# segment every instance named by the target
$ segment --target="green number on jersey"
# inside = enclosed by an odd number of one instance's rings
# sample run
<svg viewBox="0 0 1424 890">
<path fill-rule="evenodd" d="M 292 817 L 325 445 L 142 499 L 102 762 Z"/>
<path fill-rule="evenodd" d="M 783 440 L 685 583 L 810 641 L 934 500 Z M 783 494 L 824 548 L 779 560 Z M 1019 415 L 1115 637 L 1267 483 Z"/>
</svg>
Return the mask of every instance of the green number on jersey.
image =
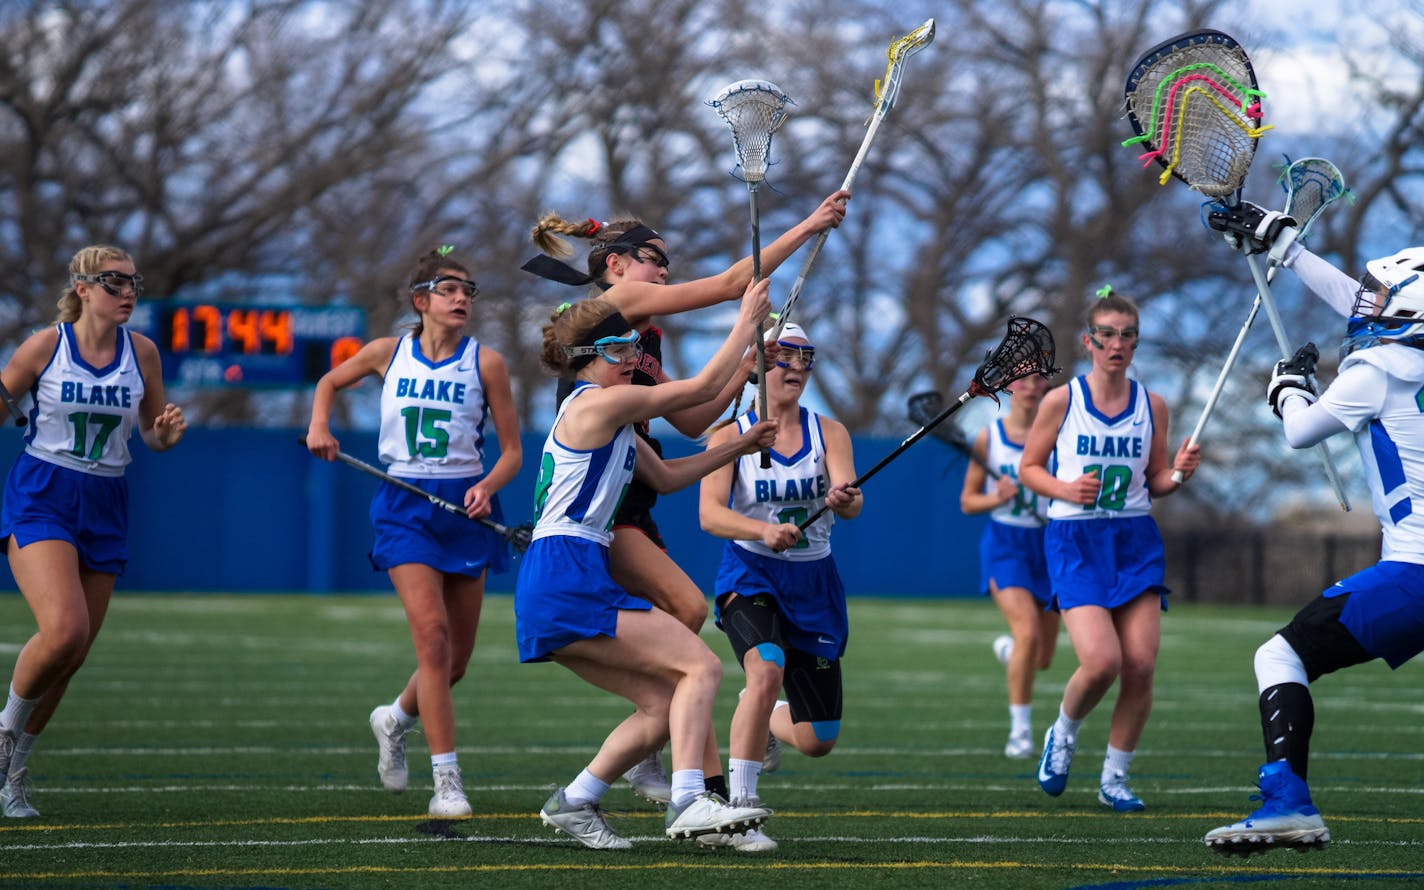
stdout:
<svg viewBox="0 0 1424 890">
<path fill-rule="evenodd" d="M 1094 464 L 1085 467 L 1085 474 L 1097 471 L 1101 482 L 1100 492 L 1095 504 L 1085 505 L 1084 510 L 1098 509 L 1118 512 L 1124 508 L 1133 474 L 1129 467 L 1118 465 L 1105 466 Z"/>
<path fill-rule="evenodd" d="M 118 428 L 122 420 L 121 416 L 112 414 L 76 412 L 67 416 L 74 428 L 74 443 L 70 452 L 77 457 L 84 458 L 96 462 L 101 458 L 106 444 L 113 431 Z M 89 427 L 91 422 L 96 429 L 92 444 L 89 441 Z"/>
<path fill-rule="evenodd" d="M 417 457 L 440 458 L 447 456 L 449 445 L 449 433 L 441 424 L 450 420 L 452 416 L 451 411 L 446 409 L 422 408 L 418 406 L 403 408 L 400 413 L 405 420 L 405 431 L 409 454 L 413 458 Z"/>
<path fill-rule="evenodd" d="M 799 525 L 808 517 L 809 511 L 805 506 L 783 508 L 777 515 L 778 522 Z M 805 549 L 810 546 L 804 532 L 791 549 Z"/>
</svg>

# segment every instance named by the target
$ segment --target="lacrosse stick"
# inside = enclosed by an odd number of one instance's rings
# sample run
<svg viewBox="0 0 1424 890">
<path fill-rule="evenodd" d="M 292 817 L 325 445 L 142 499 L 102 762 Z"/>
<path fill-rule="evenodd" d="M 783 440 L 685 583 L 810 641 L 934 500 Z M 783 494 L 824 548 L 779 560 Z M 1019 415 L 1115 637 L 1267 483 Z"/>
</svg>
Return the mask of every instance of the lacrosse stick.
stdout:
<svg viewBox="0 0 1424 890">
<path fill-rule="evenodd" d="M 933 427 L 933 436 L 943 442 L 978 466 L 992 479 L 996 481 L 1003 475 L 976 454 L 971 443 L 957 425 L 952 423 Z M 908 416 L 911 422 L 924 426 L 930 423 L 943 407 L 943 397 L 938 391 L 927 391 L 911 395 L 908 400 Z M 1014 501 L 1017 512 L 1031 516 L 1038 525 L 1045 525 L 1045 520 L 1024 501 L 1021 490 L 1015 492 Z"/>
<path fill-rule="evenodd" d="M 1312 225 L 1326 207 L 1347 194 L 1342 174 L 1334 164 L 1324 158 L 1306 158 L 1293 162 L 1287 161 L 1279 180 L 1287 196 L 1284 214 L 1300 221 L 1296 241 L 1303 241 Z M 1262 305 L 1261 298 L 1257 294 L 1198 419 L 1189 441 L 1191 445 L 1197 444 L 1205 426 L 1214 410 L 1227 378 L 1235 363 L 1245 339 Z M 1266 271 L 1267 283 L 1271 281 L 1279 267 L 1272 258 Z M 1175 470 L 1171 478 L 1179 484 L 1184 481 L 1184 474 Z"/>
<path fill-rule="evenodd" d="M 935 31 L 934 19 L 930 18 L 912 32 L 893 41 L 887 50 L 888 63 L 884 78 L 875 83 L 875 108 L 868 122 L 867 130 L 857 153 L 841 186 L 841 190 L 850 190 L 879 127 L 897 100 L 907 59 L 932 42 Z M 782 327 L 788 321 L 812 266 L 829 236 L 830 230 L 826 229 L 819 233 L 804 261 L 787 298 L 778 315 L 778 322 L 774 331 L 778 336 Z"/>
<path fill-rule="evenodd" d="M 532 525 L 509 527 L 486 517 L 470 517 L 464 508 L 427 491 L 408 481 L 389 474 L 378 468 L 344 452 L 338 451 L 335 456 L 338 461 L 410 493 L 423 498 L 436 507 L 479 523 L 499 534 L 519 553 L 525 552 L 532 541 Z M 306 437 L 299 437 L 298 442 L 306 448 Z"/>
<path fill-rule="evenodd" d="M 0 399 L 13 420 L 15 426 L 22 427 L 26 425 L 27 419 L 25 415 L 19 406 L 17 401 L 1 381 L 0 384 Z"/>
<path fill-rule="evenodd" d="M 1219 31 L 1203 29 L 1176 36 L 1148 50 L 1131 68 L 1125 86 L 1125 105 L 1130 122 L 1137 136 L 1122 143 L 1147 147 L 1141 158 L 1149 165 L 1154 160 L 1164 168 L 1159 184 L 1174 176 L 1193 189 L 1230 207 L 1240 207 L 1240 193 L 1261 136 L 1270 127 L 1262 125 L 1261 92 L 1246 52 L 1233 38 Z M 1293 354 L 1267 280 L 1255 256 L 1247 254 L 1248 265 L 1283 358 Z M 1349 510 L 1349 503 L 1325 442 L 1315 446 L 1342 509 Z"/>
<path fill-rule="evenodd" d="M 749 195 L 753 269 L 753 282 L 761 280 L 758 192 L 766 174 L 772 136 L 786 118 L 785 106 L 792 101 L 779 88 L 768 82 L 756 80 L 742 80 L 727 86 L 707 103 L 716 110 L 732 131 L 734 145 Z M 758 416 L 764 419 L 767 415 L 767 368 L 763 326 L 758 324 L 755 337 L 758 372 Z M 762 450 L 761 468 L 771 467 L 770 450 Z"/>
<path fill-rule="evenodd" d="M 989 396 L 993 398 L 1011 382 L 1035 374 L 1048 377 L 1060 370 L 1053 365 L 1056 351 L 1052 334 L 1044 324 L 1026 317 L 1010 317 L 1006 336 L 985 358 L 965 392 L 907 438 L 889 454 L 850 484 L 851 488 L 859 488 L 883 468 L 976 396 Z M 830 508 L 824 505 L 797 526 L 804 531 Z"/>
</svg>

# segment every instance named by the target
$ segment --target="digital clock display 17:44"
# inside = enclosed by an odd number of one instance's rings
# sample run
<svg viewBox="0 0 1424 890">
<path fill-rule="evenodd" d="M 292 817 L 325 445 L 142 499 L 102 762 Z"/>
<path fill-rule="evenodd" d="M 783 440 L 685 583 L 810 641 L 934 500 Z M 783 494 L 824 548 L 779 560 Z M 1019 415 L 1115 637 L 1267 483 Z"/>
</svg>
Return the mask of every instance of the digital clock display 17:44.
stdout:
<svg viewBox="0 0 1424 890">
<path fill-rule="evenodd" d="M 360 349 L 365 333 L 364 311 L 354 307 L 272 306 L 214 303 L 173 303 L 151 302 L 137 306 L 128 326 L 152 338 L 159 347 L 165 381 L 178 385 L 205 386 L 300 386 L 314 384 L 321 376 Z"/>
</svg>

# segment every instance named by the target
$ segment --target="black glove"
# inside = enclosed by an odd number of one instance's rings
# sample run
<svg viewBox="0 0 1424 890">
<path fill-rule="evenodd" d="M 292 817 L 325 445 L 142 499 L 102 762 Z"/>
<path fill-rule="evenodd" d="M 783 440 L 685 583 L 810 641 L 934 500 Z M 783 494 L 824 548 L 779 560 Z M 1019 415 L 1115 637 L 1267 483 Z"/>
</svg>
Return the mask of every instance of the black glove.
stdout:
<svg viewBox="0 0 1424 890">
<path fill-rule="evenodd" d="M 1209 228 L 1223 233 L 1225 239 L 1233 248 L 1249 254 L 1257 254 L 1272 251 L 1273 258 L 1279 258 L 1298 235 L 1298 225 L 1295 219 L 1283 213 L 1267 210 L 1248 202 L 1243 202 L 1237 206 L 1229 207 L 1219 204 L 1209 205 L 1205 221 Z"/>
<path fill-rule="evenodd" d="M 1288 395 L 1299 395 L 1312 405 L 1316 400 L 1317 396 L 1312 379 L 1320 354 L 1314 342 L 1308 342 L 1297 350 L 1291 358 L 1277 363 L 1268 386 L 1267 400 L 1277 417 L 1283 417 L 1281 406 Z"/>
</svg>

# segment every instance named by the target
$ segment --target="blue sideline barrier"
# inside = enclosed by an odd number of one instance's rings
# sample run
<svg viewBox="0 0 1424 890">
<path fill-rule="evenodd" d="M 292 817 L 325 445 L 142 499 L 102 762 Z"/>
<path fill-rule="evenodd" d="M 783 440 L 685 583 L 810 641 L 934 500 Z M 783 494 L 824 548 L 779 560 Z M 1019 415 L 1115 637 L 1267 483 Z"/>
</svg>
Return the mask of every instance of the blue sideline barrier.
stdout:
<svg viewBox="0 0 1424 890">
<path fill-rule="evenodd" d="M 298 430 L 191 429 L 178 449 L 154 455 L 135 436 L 130 469 L 130 566 L 118 585 L 120 590 L 204 592 L 350 592 L 390 590 L 386 575 L 372 571 L 366 555 L 372 540 L 367 507 L 378 481 L 345 466 L 318 461 L 297 444 Z M 867 484 L 865 510 L 855 521 L 838 522 L 833 541 L 837 561 L 850 595 L 919 596 L 972 596 L 977 594 L 977 546 L 983 518 L 962 516 L 957 508 L 964 464 L 937 442 L 925 441 L 906 451 Z M 723 543 L 702 532 L 697 524 L 697 490 L 695 486 L 662 499 L 655 513 L 672 556 L 709 594 Z M 500 498 L 511 524 L 529 519 L 542 433 L 524 436 L 525 467 Z M 866 469 L 899 444 L 899 439 L 855 438 L 856 466 Z M 377 464 L 374 433 L 339 433 L 345 452 Z M 22 447 L 20 431 L 8 426 L 0 435 L 0 461 L 6 471 Z M 698 446 L 670 435 L 663 440 L 669 458 L 689 454 Z M 518 562 L 514 571 L 489 578 L 491 592 L 513 591 Z M 16 589 L 6 561 L 0 560 L 0 589 Z"/>
</svg>

